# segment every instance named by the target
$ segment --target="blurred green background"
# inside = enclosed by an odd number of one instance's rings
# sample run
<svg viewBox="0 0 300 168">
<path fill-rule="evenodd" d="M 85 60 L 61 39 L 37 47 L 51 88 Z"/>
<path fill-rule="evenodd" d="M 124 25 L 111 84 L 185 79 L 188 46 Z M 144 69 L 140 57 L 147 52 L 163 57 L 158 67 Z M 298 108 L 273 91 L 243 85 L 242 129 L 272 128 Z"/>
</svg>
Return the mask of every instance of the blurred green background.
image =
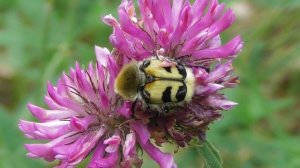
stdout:
<svg viewBox="0 0 300 168">
<path fill-rule="evenodd" d="M 240 76 L 241 83 L 238 88 L 225 91 L 231 100 L 237 101 L 239 105 L 229 112 L 225 112 L 223 120 L 216 122 L 208 133 L 208 137 L 221 152 L 225 168 L 300 168 L 300 162 L 300 51 L 300 0 L 226 0 L 227 5 L 234 9 L 237 16 L 237 20 L 231 29 L 227 30 L 222 36 L 225 41 L 234 35 L 241 34 L 245 42 L 244 50 L 235 61 L 235 65 L 237 72 Z M 89 62 L 95 60 L 94 53 L 94 44 L 111 48 L 108 38 L 112 30 L 107 26 L 100 22 L 101 16 L 111 13 L 115 16 L 119 0 L 72 0 L 68 1 L 58 0 L 0 0 L 0 157 L 0 168 L 17 168 L 50 167 L 52 166 L 40 160 L 29 159 L 25 155 L 23 144 L 33 142 L 25 139 L 16 126 L 20 118 L 32 120 L 33 119 L 26 107 L 28 101 L 44 107 L 43 98 L 47 80 L 55 82 L 61 73 L 74 65 L 76 60 L 85 65 Z M 203 164 L 196 151 L 192 148 L 188 150 L 180 150 L 175 157 L 180 168 L 199 168 Z M 158 167 L 146 158 L 144 168 Z"/>
</svg>

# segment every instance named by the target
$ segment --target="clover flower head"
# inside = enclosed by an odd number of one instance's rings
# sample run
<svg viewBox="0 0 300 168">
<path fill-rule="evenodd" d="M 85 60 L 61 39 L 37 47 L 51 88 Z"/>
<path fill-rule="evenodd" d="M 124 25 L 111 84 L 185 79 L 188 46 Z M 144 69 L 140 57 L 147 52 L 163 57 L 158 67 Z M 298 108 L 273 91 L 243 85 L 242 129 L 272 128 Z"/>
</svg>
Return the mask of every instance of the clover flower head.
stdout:
<svg viewBox="0 0 300 168">
<path fill-rule="evenodd" d="M 150 134 L 146 126 L 139 121 L 131 118 L 131 103 L 122 101 L 114 92 L 114 79 L 118 73 L 119 69 L 116 63 L 108 50 L 104 48 L 96 47 L 97 62 L 96 66 L 90 63 L 87 69 L 83 70 L 77 62 L 75 69 L 71 69 L 69 74 L 63 74 L 55 87 L 48 83 L 47 89 L 48 93 L 45 97 L 45 101 L 49 108 L 48 110 L 31 104 L 28 105 L 30 111 L 40 122 L 34 122 L 22 120 L 19 123 L 19 128 L 28 138 L 45 141 L 45 143 L 39 144 L 26 144 L 25 147 L 29 151 L 28 156 L 34 158 L 42 158 L 48 161 L 59 160 L 59 168 L 70 168 L 75 166 L 90 155 L 91 158 L 88 168 L 105 168 L 116 167 L 129 168 L 133 166 L 141 167 L 142 163 L 139 153 L 139 147 L 146 152 L 162 167 L 167 168 L 176 167 L 172 156 L 162 152 L 150 142 Z"/>
<path fill-rule="evenodd" d="M 187 67 L 192 69 L 195 80 L 195 89 L 193 97 L 191 101 L 179 106 L 166 115 L 162 115 L 155 111 L 145 108 L 142 103 L 138 103 L 135 114 L 136 118 L 140 119 L 147 124 L 155 141 L 159 145 L 166 142 L 174 142 L 180 146 L 184 147 L 188 145 L 191 140 L 196 137 L 201 139 L 205 139 L 205 134 L 209 124 L 221 117 L 221 111 L 226 110 L 230 110 L 236 103 L 228 100 L 220 91 L 224 89 L 233 87 L 238 84 L 238 77 L 233 75 L 233 71 L 232 61 L 242 49 L 243 43 L 240 36 L 237 36 L 225 44 L 222 44 L 220 34 L 232 25 L 235 19 L 235 15 L 231 9 L 226 9 L 224 4 L 219 4 L 217 0 L 197 0 L 193 3 L 187 0 L 138 0 L 138 15 L 135 9 L 133 0 L 123 0 L 118 10 L 119 19 L 114 18 L 112 15 L 108 15 L 103 18 L 104 22 L 113 28 L 113 32 L 109 38 L 114 47 L 117 60 L 121 65 L 129 62 L 133 60 L 137 61 L 141 61 L 154 56 L 167 60 L 179 62 Z"/>
</svg>

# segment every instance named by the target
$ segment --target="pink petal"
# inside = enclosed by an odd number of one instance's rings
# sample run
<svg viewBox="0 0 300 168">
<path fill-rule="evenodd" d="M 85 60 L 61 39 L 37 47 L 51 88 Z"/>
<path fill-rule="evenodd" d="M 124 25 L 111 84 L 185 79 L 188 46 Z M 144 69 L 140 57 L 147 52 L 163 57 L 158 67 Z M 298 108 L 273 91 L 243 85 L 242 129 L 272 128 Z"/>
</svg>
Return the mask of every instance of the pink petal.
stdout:
<svg viewBox="0 0 300 168">
<path fill-rule="evenodd" d="M 132 132 L 132 133 L 127 134 L 126 137 L 125 144 L 124 142 L 123 149 L 123 154 L 124 160 L 127 160 L 131 158 L 131 156 L 135 155 L 136 138 L 136 137 L 135 133 Z"/>
<path fill-rule="evenodd" d="M 195 94 L 198 95 L 207 95 L 217 92 L 219 90 L 223 89 L 224 87 L 223 85 L 212 83 L 210 83 L 206 86 L 204 86 L 198 85 L 196 88 Z"/>
<path fill-rule="evenodd" d="M 120 26 L 117 20 L 110 14 L 111 15 L 106 15 L 106 16 L 102 18 L 104 19 L 102 19 L 104 23 L 110 26 L 115 27 Z"/>
<path fill-rule="evenodd" d="M 156 22 L 160 28 L 161 28 L 168 25 L 168 24 L 172 23 L 170 19 L 172 18 L 171 7 L 170 0 L 163 0 L 155 1 L 155 0 L 151 2 L 148 3 L 151 4 L 151 11 L 153 12 L 153 16 Z"/>
<path fill-rule="evenodd" d="M 111 153 L 116 152 L 118 149 L 120 145 L 121 140 L 120 136 L 116 135 L 113 135 L 113 136 L 109 138 L 104 141 L 104 144 L 108 145 L 107 146 L 105 150 L 106 152 Z"/>
<path fill-rule="evenodd" d="M 49 81 L 48 83 L 48 88 L 47 86 L 48 92 L 48 93 L 50 97 L 53 101 L 59 105 L 72 110 L 73 111 L 74 111 L 80 114 L 84 114 L 84 111 L 80 105 L 76 103 L 72 100 L 71 99 L 58 94 L 56 90 L 50 83 Z"/>
<path fill-rule="evenodd" d="M 132 104 L 131 102 L 126 102 L 116 111 L 124 117 L 128 119 L 129 119 L 132 114 L 131 108 Z"/>
<path fill-rule="evenodd" d="M 224 45 L 218 48 L 212 49 L 205 49 L 197 51 L 193 53 L 192 58 L 195 60 L 204 59 L 221 58 L 228 58 L 228 57 L 236 55 L 241 49 L 243 45 L 242 41 L 239 35 L 237 37 L 231 40 L 231 41 Z"/>
<path fill-rule="evenodd" d="M 119 13 L 120 23 L 121 26 L 124 31 L 132 36 L 133 36 L 143 41 L 148 45 L 146 46 L 152 46 L 154 45 L 152 39 L 144 32 L 135 25 L 134 25 L 129 17 L 128 12 L 128 8 L 132 8 L 133 6 L 132 2 L 128 2 L 124 1 L 121 5 L 119 9 Z"/>
<path fill-rule="evenodd" d="M 19 129 L 28 137 L 35 139 L 54 139 L 66 134 L 67 133 L 71 131 L 70 127 L 69 126 L 69 122 L 67 121 L 63 121 L 55 120 L 47 122 L 42 123 L 38 123 L 21 120 L 20 119 L 19 125 Z"/>
<path fill-rule="evenodd" d="M 95 45 L 95 50 L 97 62 L 98 64 L 103 66 L 106 67 L 107 67 L 108 59 L 111 54 L 110 53 L 108 49 L 107 48 L 103 48 L 96 46 Z"/>
<path fill-rule="evenodd" d="M 60 146 L 54 148 L 53 151 L 55 151 L 56 155 L 57 155 L 57 159 L 61 158 L 68 161 L 70 165 L 75 165 L 79 163 L 84 159 L 85 159 L 87 155 L 91 152 L 92 149 L 96 147 L 99 141 L 99 140 L 105 132 L 106 130 L 103 126 L 101 129 L 96 132 L 94 132 L 87 134 L 79 136 L 73 143 L 69 144 L 67 143 Z"/>
<path fill-rule="evenodd" d="M 181 42 L 182 36 L 188 27 L 189 12 L 190 8 L 189 6 L 185 6 L 182 10 L 182 11 L 179 17 L 179 21 L 175 31 L 172 35 L 171 39 L 172 43 L 173 48 L 174 47 Z"/>
<path fill-rule="evenodd" d="M 216 82 L 221 79 L 223 78 L 232 72 L 233 70 L 232 62 L 230 61 L 224 64 L 221 64 L 218 66 L 210 73 L 209 74 L 208 78 L 204 81 L 207 83 L 214 82 Z"/>
<path fill-rule="evenodd" d="M 143 149 L 144 150 L 148 153 L 151 158 L 159 164 L 160 168 L 175 168 L 177 167 L 173 157 L 171 154 L 164 153 L 162 152 L 149 141 L 148 141 L 145 143 L 141 142 L 140 144 Z M 139 137 L 139 134 L 138 135 Z"/>
<path fill-rule="evenodd" d="M 43 158 L 48 161 L 52 161 L 55 160 L 55 156 L 56 154 L 53 150 L 54 147 L 58 146 L 63 144 L 66 137 L 67 137 L 74 133 L 71 132 L 63 136 L 57 138 L 45 144 L 25 144 L 25 147 L 29 152 L 27 156 L 32 157 L 39 157 Z"/>
<path fill-rule="evenodd" d="M 221 39 L 219 35 L 215 37 L 208 41 L 207 46 L 210 50 L 211 49 L 217 48 L 221 46 Z"/>
<path fill-rule="evenodd" d="M 150 133 L 144 124 L 140 121 L 134 121 L 136 122 L 131 122 L 131 125 L 134 130 L 135 130 L 137 135 L 139 135 L 140 140 L 142 143 L 146 143 L 149 139 L 150 137 Z"/>
<path fill-rule="evenodd" d="M 103 140 L 99 140 L 97 147 L 96 147 L 91 160 L 88 166 L 88 168 L 98 168 L 96 164 L 97 161 L 103 158 L 103 157 L 105 153 L 105 146 L 107 146 L 103 144 Z"/>
<path fill-rule="evenodd" d="M 90 168 L 114 168 L 118 166 L 119 165 L 119 161 L 118 161 L 120 157 L 119 153 L 117 150 L 116 152 L 108 154 L 106 157 L 97 159 L 98 160 L 93 160 L 93 162 L 90 162 L 89 166 L 87 167 Z"/>
<path fill-rule="evenodd" d="M 73 116 L 77 114 L 72 111 L 68 110 L 46 110 L 37 106 L 30 104 L 28 104 L 28 107 L 32 114 L 41 121 L 47 121 L 52 120 L 61 119 Z"/>
<path fill-rule="evenodd" d="M 106 74 L 103 67 L 101 65 L 97 64 L 97 69 L 99 81 L 100 79 L 102 80 L 98 82 L 98 88 L 99 100 L 100 98 L 99 102 L 99 105 L 105 113 L 107 111 L 110 101 L 106 91 L 106 90 L 105 86 L 106 88 L 105 81 L 106 83 L 105 77 L 106 79 Z"/>
<path fill-rule="evenodd" d="M 172 7 L 172 17 L 173 27 L 176 27 L 179 21 L 179 17 L 182 9 L 183 8 L 184 0 L 173 0 Z"/>
<path fill-rule="evenodd" d="M 71 117 L 70 126 L 75 130 L 81 132 L 79 131 L 83 131 L 87 130 L 87 128 L 94 122 L 98 120 L 93 116 L 86 116 L 88 117 L 81 118 L 75 117 Z"/>
<path fill-rule="evenodd" d="M 213 37 L 214 37 L 222 32 L 231 26 L 235 19 L 235 15 L 234 15 L 232 10 L 228 10 L 224 15 L 224 16 L 214 23 L 213 23 L 209 29 L 208 37 L 207 38 L 209 39 Z"/>
<path fill-rule="evenodd" d="M 90 83 L 92 82 L 89 76 L 82 70 L 81 69 L 78 63 L 76 63 L 76 70 L 75 68 L 76 75 L 76 79 L 78 87 L 79 90 L 82 95 L 83 96 L 88 100 L 94 102 L 95 104 L 99 101 L 98 100 L 97 96 L 95 92 L 96 92 L 95 84 L 94 83 Z"/>
<path fill-rule="evenodd" d="M 224 99 L 220 99 L 210 96 L 212 97 L 210 97 L 206 100 L 207 102 L 211 107 L 218 108 L 225 110 L 229 110 L 232 109 L 233 106 L 237 105 L 237 103 L 230 101 L 229 101 L 225 99 L 223 100 Z"/>
<path fill-rule="evenodd" d="M 195 1 L 192 7 L 191 6 L 191 11 L 190 13 L 192 17 L 194 20 L 194 22 L 198 20 L 197 19 L 203 18 L 198 16 L 202 16 L 205 9 L 208 4 L 209 1 L 207 0 L 195 0 Z M 192 21 L 191 25 L 193 23 Z"/>
<path fill-rule="evenodd" d="M 47 95 L 44 97 L 44 100 L 48 107 L 53 110 L 65 110 L 68 109 L 61 106 L 56 103 Z M 34 113 L 33 115 L 35 115 Z"/>
<path fill-rule="evenodd" d="M 107 67 L 110 71 L 109 75 L 108 88 L 107 86 L 108 90 L 108 96 L 112 98 L 113 97 L 115 97 L 114 84 L 115 79 L 119 72 L 119 68 L 116 63 L 114 59 L 111 57 L 109 57 L 108 63 L 108 67 Z"/>
</svg>

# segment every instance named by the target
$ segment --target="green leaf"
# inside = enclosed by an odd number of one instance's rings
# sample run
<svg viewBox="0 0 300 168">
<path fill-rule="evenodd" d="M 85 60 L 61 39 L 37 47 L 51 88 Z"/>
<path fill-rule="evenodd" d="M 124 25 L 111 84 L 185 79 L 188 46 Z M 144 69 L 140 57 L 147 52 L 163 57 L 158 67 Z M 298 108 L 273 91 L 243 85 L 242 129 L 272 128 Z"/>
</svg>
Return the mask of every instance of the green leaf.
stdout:
<svg viewBox="0 0 300 168">
<path fill-rule="evenodd" d="M 202 145 L 197 147 L 197 150 L 199 153 L 204 159 L 205 163 L 205 167 L 208 168 L 222 168 L 222 160 L 220 156 L 219 151 L 214 147 L 212 143 L 209 142 L 209 140 L 205 140 Z"/>
</svg>

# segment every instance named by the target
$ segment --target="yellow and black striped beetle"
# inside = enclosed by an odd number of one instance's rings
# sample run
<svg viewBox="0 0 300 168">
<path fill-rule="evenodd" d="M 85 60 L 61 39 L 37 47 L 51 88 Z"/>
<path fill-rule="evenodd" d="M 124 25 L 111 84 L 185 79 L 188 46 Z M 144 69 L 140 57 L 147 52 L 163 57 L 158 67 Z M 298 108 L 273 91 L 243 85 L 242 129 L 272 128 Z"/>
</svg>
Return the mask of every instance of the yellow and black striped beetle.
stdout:
<svg viewBox="0 0 300 168">
<path fill-rule="evenodd" d="M 162 60 L 157 57 L 153 57 L 140 62 L 133 61 L 127 64 L 122 68 L 115 81 L 115 92 L 120 95 L 124 99 L 130 101 L 142 100 L 146 104 L 149 106 L 155 106 L 168 107 L 173 106 L 177 104 L 185 102 L 189 102 L 192 98 L 194 93 L 195 85 L 195 79 L 191 69 L 178 62 L 167 60 Z"/>
</svg>

